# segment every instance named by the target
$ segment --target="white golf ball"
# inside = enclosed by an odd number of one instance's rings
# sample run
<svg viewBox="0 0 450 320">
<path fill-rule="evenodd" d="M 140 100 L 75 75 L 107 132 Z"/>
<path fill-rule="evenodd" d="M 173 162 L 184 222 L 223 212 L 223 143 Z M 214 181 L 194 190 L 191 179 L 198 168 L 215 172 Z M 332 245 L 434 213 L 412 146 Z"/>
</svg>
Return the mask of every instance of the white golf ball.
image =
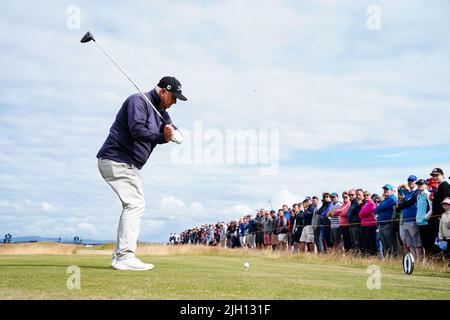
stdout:
<svg viewBox="0 0 450 320">
<path fill-rule="evenodd" d="M 248 267 L 250 266 L 248 262 L 246 262 L 245 264 L 244 262 L 244 267 L 246 268 L 250 268 Z"/>
</svg>

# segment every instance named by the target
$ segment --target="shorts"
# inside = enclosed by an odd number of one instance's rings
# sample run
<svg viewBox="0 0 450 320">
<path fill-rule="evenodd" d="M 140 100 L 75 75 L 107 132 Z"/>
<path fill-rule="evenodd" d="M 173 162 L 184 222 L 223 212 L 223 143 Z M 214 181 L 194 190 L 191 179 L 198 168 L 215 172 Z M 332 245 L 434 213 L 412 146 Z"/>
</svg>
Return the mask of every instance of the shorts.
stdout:
<svg viewBox="0 0 450 320">
<path fill-rule="evenodd" d="M 312 226 L 310 225 L 308 225 L 304 227 L 300 238 L 300 242 L 313 243 L 314 243 L 314 231 Z"/>
<path fill-rule="evenodd" d="M 278 234 L 278 241 L 281 242 L 286 242 L 287 239 L 286 234 L 282 233 L 284 234 Z"/>
<path fill-rule="evenodd" d="M 278 243 L 278 236 L 276 234 L 272 234 L 271 237 L 271 244 L 273 245 L 277 245 Z"/>
<path fill-rule="evenodd" d="M 265 233 L 264 236 L 264 245 L 271 245 L 272 243 L 272 238 L 270 233 Z"/>
<path fill-rule="evenodd" d="M 341 233 L 339 228 L 331 228 L 331 242 L 336 243 L 340 243 L 341 241 Z"/>
<path fill-rule="evenodd" d="M 403 224 L 405 242 L 407 247 L 413 247 L 417 248 L 418 247 L 422 247 L 422 242 L 420 236 L 419 229 L 417 223 L 414 221 L 408 221 Z"/>
</svg>

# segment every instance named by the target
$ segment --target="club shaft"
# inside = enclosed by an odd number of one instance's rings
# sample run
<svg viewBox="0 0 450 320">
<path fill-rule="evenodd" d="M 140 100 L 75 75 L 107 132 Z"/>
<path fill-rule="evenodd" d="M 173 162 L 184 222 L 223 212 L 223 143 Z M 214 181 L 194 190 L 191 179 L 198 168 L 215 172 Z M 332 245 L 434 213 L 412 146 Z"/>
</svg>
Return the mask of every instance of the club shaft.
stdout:
<svg viewBox="0 0 450 320">
<path fill-rule="evenodd" d="M 106 51 L 101 45 L 94 40 L 94 42 L 104 53 L 119 69 L 134 86 L 139 92 L 146 101 L 150 104 L 161 119 L 165 124 L 166 122 L 165 120 L 160 113 L 155 107 L 150 100 L 140 89 L 136 84 L 127 74 L 120 66 Z"/>
</svg>

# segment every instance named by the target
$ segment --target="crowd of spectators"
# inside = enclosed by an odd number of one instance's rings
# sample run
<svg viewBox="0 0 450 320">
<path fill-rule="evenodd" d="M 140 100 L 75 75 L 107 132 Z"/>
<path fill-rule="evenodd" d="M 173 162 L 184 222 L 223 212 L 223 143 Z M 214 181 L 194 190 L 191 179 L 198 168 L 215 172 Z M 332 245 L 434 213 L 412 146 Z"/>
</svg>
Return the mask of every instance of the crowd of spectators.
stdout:
<svg viewBox="0 0 450 320">
<path fill-rule="evenodd" d="M 316 196 L 307 196 L 304 200 L 289 207 L 285 205 L 276 211 L 263 209 L 257 210 L 255 216 L 248 214 L 237 220 L 212 224 L 206 224 L 186 230 L 177 235 L 177 244 L 193 244 L 234 248 L 247 248 L 279 250 L 287 250 L 293 252 L 309 252 L 314 253 L 341 252 L 358 254 L 383 258 L 411 252 L 418 261 L 427 256 L 441 255 L 450 258 L 450 247 L 448 243 L 450 239 L 450 185 L 445 179 L 443 169 L 434 168 L 429 179 L 419 179 L 414 175 L 410 175 L 405 183 L 395 188 L 389 183 L 380 187 L 380 195 L 360 188 L 347 190 L 339 194 L 335 192 L 323 192 L 320 198 Z"/>
</svg>

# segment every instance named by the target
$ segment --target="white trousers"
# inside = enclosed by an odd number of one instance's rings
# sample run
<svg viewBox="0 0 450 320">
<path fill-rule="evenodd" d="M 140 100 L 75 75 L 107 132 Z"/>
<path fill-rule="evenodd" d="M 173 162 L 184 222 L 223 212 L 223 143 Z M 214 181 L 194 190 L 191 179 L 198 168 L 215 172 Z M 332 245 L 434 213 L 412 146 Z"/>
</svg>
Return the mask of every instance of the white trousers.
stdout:
<svg viewBox="0 0 450 320">
<path fill-rule="evenodd" d="M 122 212 L 119 223 L 117 234 L 117 244 L 115 252 L 116 257 L 120 259 L 134 257 L 135 255 L 140 227 L 140 221 L 145 209 L 145 202 L 141 177 L 139 171 L 135 166 L 100 158 L 98 161 L 98 167 L 102 176 L 118 196 L 122 204 Z"/>
</svg>

